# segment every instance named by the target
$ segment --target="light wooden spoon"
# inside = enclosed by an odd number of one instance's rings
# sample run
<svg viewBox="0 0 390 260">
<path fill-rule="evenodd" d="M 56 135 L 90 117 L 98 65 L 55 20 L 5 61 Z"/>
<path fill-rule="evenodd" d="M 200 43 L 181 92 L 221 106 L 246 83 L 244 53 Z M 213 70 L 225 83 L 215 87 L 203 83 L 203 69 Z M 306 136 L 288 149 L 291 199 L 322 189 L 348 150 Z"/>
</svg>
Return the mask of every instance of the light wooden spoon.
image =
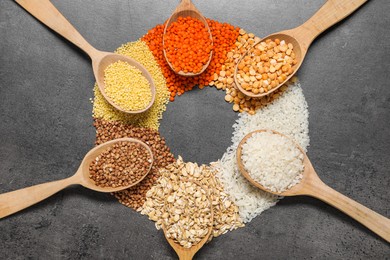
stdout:
<svg viewBox="0 0 390 260">
<path fill-rule="evenodd" d="M 146 69 L 146 68 L 136 61 L 126 56 L 113 53 L 100 51 L 91 46 L 69 22 L 56 8 L 49 0 L 17 0 L 15 1 L 37 19 L 50 28 L 77 46 L 91 57 L 93 70 L 99 89 L 106 100 L 115 108 L 120 111 L 131 114 L 136 114 L 144 112 L 151 107 L 155 99 L 155 86 L 152 78 L 150 74 Z M 152 96 L 151 102 L 144 108 L 139 110 L 125 110 L 116 104 L 107 96 L 105 91 L 104 72 L 107 66 L 120 60 L 126 62 L 140 70 L 142 74 L 148 81 L 150 85 Z"/>
<path fill-rule="evenodd" d="M 213 231 L 212 227 L 209 227 L 209 231 L 203 239 L 197 244 L 189 248 L 186 248 L 182 246 L 176 242 L 172 239 L 167 237 L 165 227 L 163 227 L 164 235 L 168 242 L 175 251 L 178 256 L 180 260 L 192 260 L 195 255 L 203 246 L 208 240 Z"/>
<path fill-rule="evenodd" d="M 303 159 L 304 168 L 303 177 L 301 181 L 290 189 L 280 193 L 270 191 L 252 178 L 246 169 L 241 159 L 242 153 L 242 147 L 246 142 L 254 133 L 268 131 L 270 130 L 259 130 L 247 134 L 242 140 L 238 146 L 237 151 L 237 159 L 238 167 L 242 175 L 251 183 L 262 190 L 281 196 L 290 196 L 305 195 L 317 198 L 340 210 L 365 226 L 388 242 L 390 242 L 390 219 L 387 218 L 345 196 L 331 188 L 321 181 L 314 169 L 309 159 L 303 149 L 299 145 L 294 142 L 304 155 L 304 161 Z M 288 138 L 284 135 L 276 131 L 271 131 L 275 134 Z"/>
<path fill-rule="evenodd" d="M 297 71 L 301 65 L 307 52 L 309 47 L 315 38 L 324 31 L 348 16 L 356 10 L 368 0 L 328 0 L 314 15 L 303 24 L 293 29 L 287 30 L 272 34 L 263 38 L 261 41 L 255 44 L 256 45 L 263 41 L 269 39 L 273 40 L 277 38 L 293 45 L 293 51 L 295 52 L 298 63 L 292 67 L 294 72 L 287 77 L 285 81 L 282 82 L 276 87 L 267 92 L 256 94 L 243 88 L 237 79 L 238 65 L 247 55 L 251 53 L 252 49 L 248 50 L 237 63 L 235 68 L 234 77 L 235 83 L 238 89 L 245 95 L 256 98 L 268 95 L 278 89 L 290 79 Z"/>
<path fill-rule="evenodd" d="M 180 4 L 177 7 L 166 23 L 163 34 L 163 53 L 166 60 L 171 69 L 178 75 L 190 77 L 199 75 L 205 71 L 210 63 L 212 56 L 212 51 L 210 51 L 209 58 L 207 62 L 203 67 L 201 71 L 196 73 L 192 73 L 190 72 L 186 73 L 182 71 L 175 71 L 172 65 L 166 56 L 166 52 L 164 46 L 164 40 L 167 30 L 172 23 L 177 21 L 179 17 L 190 17 L 195 18 L 202 22 L 209 32 L 209 36 L 211 41 L 211 47 L 213 44 L 213 40 L 210 28 L 207 21 L 204 17 L 191 1 L 192 0 L 181 0 Z"/>
<path fill-rule="evenodd" d="M 214 215 L 211 198 L 210 201 L 210 210 L 211 216 L 210 218 L 211 224 L 209 228 L 208 232 L 203 239 L 196 244 L 189 248 L 186 248 L 177 243 L 174 239 L 168 238 L 166 234 L 166 230 L 165 225 L 162 226 L 163 232 L 164 230 L 164 235 L 168 242 L 175 251 L 179 257 L 180 260 L 189 260 L 193 259 L 194 255 L 201 249 L 208 240 L 211 235 L 213 230 L 214 216 Z M 197 184 L 197 185 L 202 186 L 202 185 L 195 181 L 193 182 Z M 206 190 L 207 191 L 208 190 L 204 188 L 204 190 Z M 208 198 L 209 196 L 211 194 L 208 194 Z"/>
<path fill-rule="evenodd" d="M 2 194 L 0 194 L 0 219 L 10 215 L 35 204 L 47 198 L 69 186 L 79 184 L 89 189 L 101 192 L 115 192 L 129 188 L 137 184 L 145 178 L 150 171 L 153 163 L 153 155 L 151 150 L 148 145 L 139 140 L 131 138 L 121 138 L 107 142 L 95 147 L 87 153 L 76 173 L 71 177 L 61 180 L 46 183 L 33 186 Z M 118 142 L 129 142 L 138 143 L 145 147 L 150 155 L 151 161 L 150 167 L 145 173 L 143 177 L 136 182 L 130 185 L 113 188 L 111 187 L 98 187 L 93 180 L 89 178 L 90 174 L 89 169 L 90 164 L 104 151 Z"/>
</svg>

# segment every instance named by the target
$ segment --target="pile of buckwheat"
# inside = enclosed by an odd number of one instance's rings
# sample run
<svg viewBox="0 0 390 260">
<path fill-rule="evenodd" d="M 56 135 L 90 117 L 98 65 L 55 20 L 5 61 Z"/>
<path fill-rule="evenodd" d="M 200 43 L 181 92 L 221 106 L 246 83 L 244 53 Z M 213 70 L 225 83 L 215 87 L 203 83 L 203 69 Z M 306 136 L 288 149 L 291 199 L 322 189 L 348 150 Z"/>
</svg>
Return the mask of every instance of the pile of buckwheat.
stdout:
<svg viewBox="0 0 390 260">
<path fill-rule="evenodd" d="M 94 119 L 94 125 L 96 129 L 96 145 L 118 138 L 129 137 L 138 139 L 149 145 L 153 155 L 153 163 L 152 168 L 148 175 L 138 184 L 125 190 L 113 193 L 119 202 L 135 210 L 139 209 L 144 204 L 147 191 L 152 187 L 159 177 L 159 169 L 167 166 L 175 161 L 173 154 L 171 153 L 164 140 L 156 130 L 148 128 L 137 127 L 116 121 L 107 121 L 100 119 Z"/>
<path fill-rule="evenodd" d="M 141 143 L 122 141 L 113 145 L 104 151 L 93 161 L 91 163 L 89 167 L 90 178 L 94 181 L 97 186 L 104 187 L 110 187 L 114 188 L 118 187 L 127 186 L 135 183 L 142 179 L 148 172 L 152 162 L 150 153 Z"/>
</svg>

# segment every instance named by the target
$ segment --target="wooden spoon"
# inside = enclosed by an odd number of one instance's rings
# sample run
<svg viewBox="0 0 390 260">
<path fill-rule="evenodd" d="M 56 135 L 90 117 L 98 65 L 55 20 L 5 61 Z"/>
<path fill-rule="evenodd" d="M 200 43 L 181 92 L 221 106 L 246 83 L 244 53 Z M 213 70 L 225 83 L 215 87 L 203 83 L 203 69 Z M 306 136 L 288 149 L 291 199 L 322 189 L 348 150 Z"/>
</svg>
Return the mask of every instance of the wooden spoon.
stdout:
<svg viewBox="0 0 390 260">
<path fill-rule="evenodd" d="M 146 69 L 146 68 L 136 61 L 126 56 L 113 53 L 100 51 L 91 46 L 69 22 L 55 7 L 49 0 L 17 0 L 15 1 L 37 19 L 50 28 L 74 44 L 88 54 L 92 60 L 92 64 L 93 70 L 99 89 L 106 100 L 115 108 L 120 111 L 131 114 L 136 114 L 144 112 L 151 107 L 155 99 L 155 86 L 152 78 L 150 74 Z M 151 102 L 144 108 L 139 110 L 125 110 L 115 104 L 105 93 L 104 72 L 107 66 L 120 60 L 126 62 L 140 70 L 142 74 L 149 82 L 152 94 Z"/>
<path fill-rule="evenodd" d="M 199 251 L 208 240 L 212 233 L 213 229 L 214 216 L 211 198 L 210 200 L 210 210 L 211 216 L 210 218 L 211 224 L 209 228 L 208 232 L 203 239 L 196 244 L 189 248 L 186 248 L 174 241 L 176 240 L 167 237 L 165 225 L 162 226 L 163 232 L 164 230 L 164 235 L 168 242 L 175 251 L 179 257 L 180 260 L 189 260 L 193 259 L 194 255 Z M 202 186 L 202 185 L 195 181 L 193 182 L 197 184 L 197 185 Z M 203 188 L 207 191 L 209 189 Z"/>
<path fill-rule="evenodd" d="M 281 82 L 279 85 L 267 92 L 256 94 L 250 91 L 247 91 L 242 87 L 237 78 L 238 69 L 238 65 L 247 55 L 251 53 L 251 49 L 247 51 L 236 64 L 234 75 L 235 84 L 242 93 L 248 96 L 257 98 L 260 97 L 265 96 L 275 91 L 288 81 L 297 71 L 301 65 L 307 52 L 309 47 L 315 38 L 324 31 L 348 16 L 356 10 L 368 0 L 328 0 L 312 17 L 303 24 L 293 29 L 287 30 L 272 34 L 263 38 L 260 42 L 256 43 L 254 46 L 265 40 L 270 39 L 274 40 L 277 38 L 293 45 L 293 49 L 295 53 L 298 63 L 292 67 L 294 72 L 288 76 L 285 81 Z"/>
<path fill-rule="evenodd" d="M 175 71 L 172 65 L 168 59 L 166 55 L 164 40 L 167 30 L 172 23 L 177 21 L 179 17 L 190 17 L 195 18 L 201 21 L 207 29 L 209 33 L 209 35 L 211 42 L 211 47 L 213 44 L 213 40 L 210 28 L 206 20 L 200 12 L 190 0 L 182 0 L 168 20 L 165 25 L 163 36 L 163 53 L 166 60 L 171 69 L 178 75 L 190 77 L 199 75 L 204 72 L 210 63 L 212 56 L 212 51 L 210 51 L 209 59 L 200 72 L 194 73 L 190 72 L 186 73 L 182 71 Z"/>
<path fill-rule="evenodd" d="M 0 194 L 0 219 L 15 213 L 39 202 L 45 199 L 69 186 L 79 184 L 89 189 L 101 192 L 115 192 L 126 189 L 135 185 L 142 181 L 150 171 L 153 163 L 153 155 L 151 150 L 148 145 L 136 139 L 130 138 L 120 138 L 102 144 L 89 151 L 84 158 L 79 168 L 75 174 L 69 178 L 37 185 L 2 194 Z M 89 178 L 90 174 L 89 169 L 90 164 L 103 152 L 110 147 L 119 142 L 129 142 L 138 143 L 146 148 L 151 157 L 151 163 L 149 169 L 145 173 L 143 177 L 136 182 L 129 185 L 114 188 L 110 187 L 100 187 L 96 185 L 93 180 Z"/>
<path fill-rule="evenodd" d="M 168 242 L 175 251 L 177 255 L 178 255 L 180 260 L 189 260 L 193 259 L 194 255 L 199 251 L 208 240 L 213 231 L 212 227 L 209 227 L 209 231 L 203 239 L 198 243 L 189 248 L 186 248 L 182 246 L 176 242 L 172 239 L 167 237 L 165 227 L 163 227 L 164 235 Z"/>
<path fill-rule="evenodd" d="M 240 142 L 237 149 L 237 159 L 238 167 L 242 175 L 251 183 L 258 188 L 271 193 L 281 196 L 290 196 L 305 195 L 314 197 L 319 199 L 338 209 L 356 220 L 387 241 L 390 242 L 390 219 L 387 218 L 360 204 L 336 191 L 322 182 L 316 173 L 309 159 L 304 151 L 297 143 L 292 140 L 305 156 L 303 161 L 304 167 L 303 177 L 301 181 L 290 189 L 280 193 L 270 191 L 259 183 L 254 180 L 247 171 L 241 159 L 242 153 L 242 147 L 251 136 L 255 133 L 267 131 L 270 130 L 259 130 L 247 134 Z M 276 131 L 271 131 L 288 139 L 288 137 Z"/>
</svg>

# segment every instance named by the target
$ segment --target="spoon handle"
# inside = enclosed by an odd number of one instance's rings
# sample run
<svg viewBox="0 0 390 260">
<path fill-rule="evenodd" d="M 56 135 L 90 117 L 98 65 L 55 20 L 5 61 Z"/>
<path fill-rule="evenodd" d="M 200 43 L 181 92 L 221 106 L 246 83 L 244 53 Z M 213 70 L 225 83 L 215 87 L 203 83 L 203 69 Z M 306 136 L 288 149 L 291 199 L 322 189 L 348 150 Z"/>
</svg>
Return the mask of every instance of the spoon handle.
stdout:
<svg viewBox="0 0 390 260">
<path fill-rule="evenodd" d="M 306 41 L 307 48 L 313 40 L 320 34 L 327 29 L 345 18 L 356 10 L 368 0 L 328 0 L 312 17 L 303 24 L 292 30 L 300 31 L 301 40 Z"/>
<path fill-rule="evenodd" d="M 78 183 L 71 177 L 66 179 L 50 182 L 29 187 L 6 193 L 0 195 L 0 219 L 15 213 L 19 211 L 37 203 L 45 199 L 67 187 L 73 184 Z"/>
<path fill-rule="evenodd" d="M 50 28 L 74 44 L 85 52 L 91 57 L 96 54 L 97 50 L 89 44 L 73 26 L 69 22 L 57 9 L 49 0 L 16 0 L 16 2 L 37 19 Z"/>
<path fill-rule="evenodd" d="M 319 180 L 315 182 L 310 190 L 308 195 L 315 197 L 333 206 L 351 217 L 365 226 L 388 242 L 390 242 L 390 219 L 387 218 L 370 209 L 351 199 L 331 188 Z"/>
</svg>

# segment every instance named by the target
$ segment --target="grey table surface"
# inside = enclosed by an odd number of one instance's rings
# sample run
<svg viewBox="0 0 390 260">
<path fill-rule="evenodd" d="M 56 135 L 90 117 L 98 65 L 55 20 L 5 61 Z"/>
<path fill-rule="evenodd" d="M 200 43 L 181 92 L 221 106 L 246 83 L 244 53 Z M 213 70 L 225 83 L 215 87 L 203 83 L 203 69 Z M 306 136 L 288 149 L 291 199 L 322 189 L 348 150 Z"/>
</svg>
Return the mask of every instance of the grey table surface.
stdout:
<svg viewBox="0 0 390 260">
<path fill-rule="evenodd" d="M 348 18 L 325 32 L 314 42 L 298 74 L 309 107 L 311 144 L 308 153 L 320 177 L 330 186 L 385 216 L 390 217 L 390 7 L 388 0 L 372 0 Z M 0 193 L 69 176 L 75 171 L 84 155 L 94 145 L 95 133 L 92 123 L 90 100 L 94 81 L 89 58 L 74 46 L 48 29 L 11 0 L 0 0 Z M 121 205 L 111 195 L 98 193 L 78 187 L 71 187 L 32 207 L 0 221 L 0 259 L 175 259 L 176 255 L 165 241 L 162 232 L 155 229 L 154 224 L 145 217 Z M 201 250 L 195 258 L 201 259 L 385 259 L 390 257 L 390 245 L 339 211 L 317 200 L 306 197 L 286 198 L 244 227 L 215 239 Z M 224 92 L 209 88 L 187 93 L 168 105 L 160 129 L 175 155 L 181 154 L 185 160 L 204 163 L 219 159 L 231 142 L 232 126 L 237 116 L 223 99 Z M 159 1 L 155 0 L 135 1 L 53 0 L 54 5 L 60 10 L 92 45 L 99 49 L 113 51 L 123 43 L 136 40 L 151 28 L 167 19 L 178 1 L 174 0 Z M 200 1 L 194 1 L 205 16 L 241 27 L 260 36 L 297 26 L 306 21 L 325 1 L 284 0 Z"/>
</svg>

